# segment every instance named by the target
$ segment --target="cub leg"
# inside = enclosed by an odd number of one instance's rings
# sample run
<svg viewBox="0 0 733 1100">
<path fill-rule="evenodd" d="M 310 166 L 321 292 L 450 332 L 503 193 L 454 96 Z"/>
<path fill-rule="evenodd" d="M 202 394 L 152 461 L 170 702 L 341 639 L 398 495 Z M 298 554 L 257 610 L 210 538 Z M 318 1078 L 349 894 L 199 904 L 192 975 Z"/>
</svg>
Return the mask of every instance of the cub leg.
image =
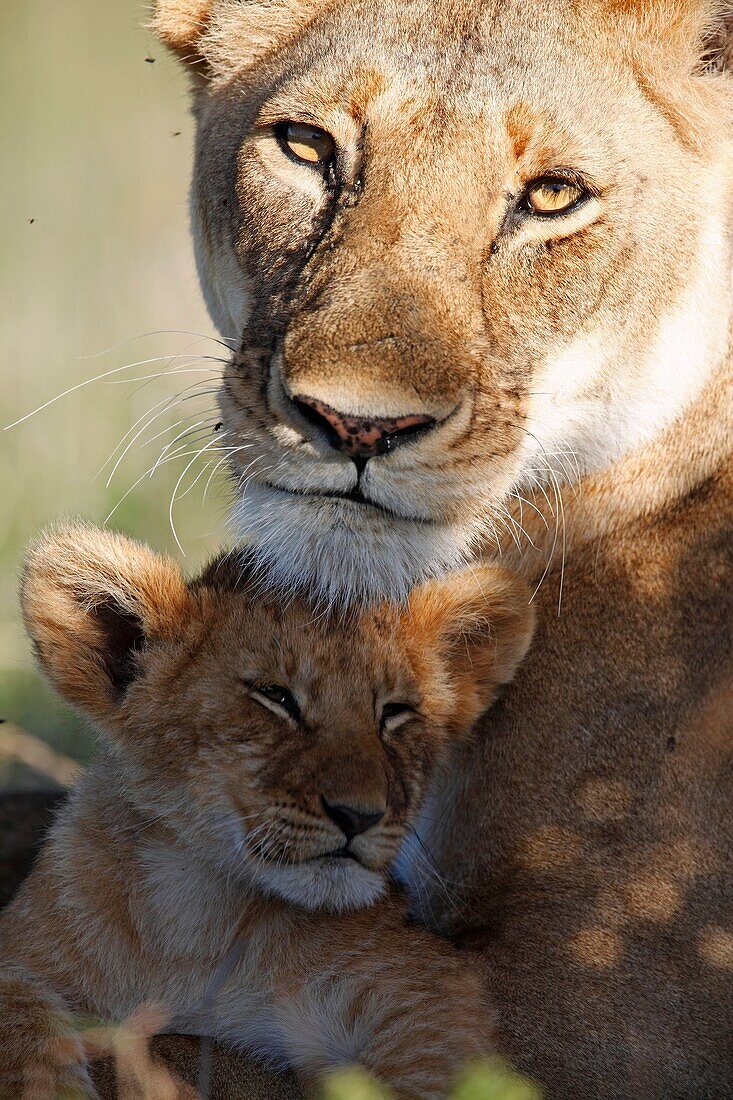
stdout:
<svg viewBox="0 0 733 1100">
<path fill-rule="evenodd" d="M 80 1037 L 75 1030 L 72 1018 L 64 1001 L 23 968 L 4 964 L 0 970 L 0 1096 L 4 1100 L 49 1100 L 58 1096 L 90 1100 L 98 1097 L 87 1072 L 88 1064 Z"/>
<path fill-rule="evenodd" d="M 221 1040 L 288 1064 L 299 1073 L 307 1085 L 315 1085 L 324 1073 L 350 1065 L 361 1066 L 402 1100 L 434 1100 L 448 1096 L 453 1083 L 463 1070 L 494 1052 L 492 1021 L 471 955 L 461 953 L 423 929 L 408 924 L 401 907 L 387 902 L 372 909 L 350 914 L 299 914 L 291 919 L 287 936 L 272 943 L 266 954 L 271 994 L 267 1006 L 255 1014 L 244 990 L 231 986 L 222 999 L 215 1028 Z"/>
</svg>

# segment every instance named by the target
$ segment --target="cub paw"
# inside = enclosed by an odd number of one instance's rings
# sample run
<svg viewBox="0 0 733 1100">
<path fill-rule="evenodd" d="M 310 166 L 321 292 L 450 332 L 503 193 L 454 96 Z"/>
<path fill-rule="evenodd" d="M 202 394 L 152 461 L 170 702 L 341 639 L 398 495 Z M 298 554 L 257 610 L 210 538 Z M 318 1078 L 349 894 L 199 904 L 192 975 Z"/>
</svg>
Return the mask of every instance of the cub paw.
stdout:
<svg viewBox="0 0 733 1100">
<path fill-rule="evenodd" d="M 89 1076 L 87 1062 L 79 1042 L 72 1036 L 60 1038 L 56 1036 L 43 1039 L 37 1036 L 21 1044 L 24 1050 L 11 1053 L 11 1062 L 0 1070 L 0 1100 L 59 1100 L 100 1100 Z"/>
<path fill-rule="evenodd" d="M 0 1048 L 3 1052 L 0 1061 L 0 1100 L 99 1100 L 88 1073 L 88 1061 L 80 1038 L 62 1001 L 33 980 L 18 972 L 11 971 L 0 978 Z"/>
</svg>

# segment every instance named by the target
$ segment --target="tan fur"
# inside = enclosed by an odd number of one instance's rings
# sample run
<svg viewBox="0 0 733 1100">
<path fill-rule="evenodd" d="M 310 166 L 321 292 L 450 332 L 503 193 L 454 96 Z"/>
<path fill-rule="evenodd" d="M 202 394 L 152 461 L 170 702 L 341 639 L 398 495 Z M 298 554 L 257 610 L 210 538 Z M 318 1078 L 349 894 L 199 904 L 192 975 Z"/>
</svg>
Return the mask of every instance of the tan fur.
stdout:
<svg viewBox="0 0 733 1100">
<path fill-rule="evenodd" d="M 234 467 L 247 468 L 247 492 L 234 506 L 243 535 L 259 530 L 260 554 L 289 585 L 304 579 L 331 596 L 355 599 L 397 589 L 493 543 L 539 587 L 540 635 L 509 702 L 492 716 L 490 734 L 465 757 L 431 814 L 442 823 L 430 833 L 447 877 L 463 886 L 458 912 L 443 913 L 443 926 L 483 951 L 490 987 L 498 973 L 502 1043 L 559 1098 L 680 1098 L 733 1095 L 730 980 L 733 843 L 730 832 L 731 534 L 731 228 L 733 203 L 730 4 L 703 0 L 341 0 L 309 18 L 250 66 L 241 65 L 236 21 L 195 98 L 199 130 L 193 225 L 203 282 L 214 318 L 239 349 L 223 381 L 222 408 Z M 292 408 L 298 392 L 358 416 L 434 415 L 441 425 L 412 444 L 370 462 L 359 484 L 372 509 L 322 494 L 353 491 L 356 474 Z M 599 195 L 571 219 L 506 226 L 512 198 L 527 181 L 563 165 L 594 182 Z M 333 133 L 344 155 L 334 187 L 284 160 L 267 127 L 288 118 L 304 119 Z M 426 909 L 440 914 L 440 898 L 430 895 Z"/>
<path fill-rule="evenodd" d="M 206 28 L 212 5 L 211 0 L 167 0 L 166 4 L 157 6 L 152 23 L 152 28 L 168 46 L 188 60 L 194 60 L 196 56 L 196 44 L 200 39 Z"/>
<path fill-rule="evenodd" d="M 386 877 L 433 781 L 437 781 L 451 751 L 470 738 L 474 720 L 513 673 L 529 647 L 533 621 L 526 588 L 502 570 L 486 567 L 417 589 L 406 608 L 386 605 L 360 615 L 320 614 L 299 599 L 280 602 L 260 590 L 247 561 L 223 558 L 188 586 L 171 562 L 122 537 L 82 527 L 57 530 L 32 550 L 23 580 L 23 609 L 43 668 L 67 698 L 98 718 L 109 745 L 62 810 L 35 870 L 0 922 L 0 1094 L 14 1097 L 32 1077 L 39 1097 L 79 1083 L 91 1094 L 83 1048 L 71 1022 L 71 1011 L 120 1020 L 146 1001 L 164 1006 L 174 1030 L 207 1035 L 295 1067 L 307 1081 L 343 1063 L 359 1062 L 403 1097 L 441 1097 L 462 1064 L 491 1049 L 491 1027 L 476 971 L 448 945 L 422 930 L 408 930 L 406 905 Z M 384 816 L 350 841 L 324 811 L 323 800 Z M 256 687 L 285 684 L 299 701 L 298 721 L 259 702 Z M 379 722 L 390 702 L 413 709 Z M 332 856 L 347 843 L 350 858 Z"/>
<path fill-rule="evenodd" d="M 454 777 L 430 811 L 442 822 L 427 833 L 444 873 L 464 883 L 456 916 L 431 895 L 430 907 L 440 906 L 439 924 L 463 944 L 482 950 L 489 987 L 497 990 L 501 1048 L 547 1085 L 552 1097 L 575 1098 L 580 1087 L 599 1100 L 642 1095 L 659 1100 L 732 1094 L 733 1068 L 727 1021 L 731 1018 L 731 935 L 733 840 L 730 812 L 733 747 L 733 465 L 733 372 L 727 371 L 711 385 L 684 425 L 678 424 L 652 447 L 564 495 L 565 527 L 540 500 L 550 531 L 536 515 L 523 515 L 536 549 L 522 542 L 521 567 L 538 583 L 550 559 L 550 570 L 538 594 L 539 628 L 535 645 L 506 703 L 491 716 L 490 737 L 456 763 Z M 527 1012 L 530 1004 L 542 1023 L 528 1037 Z"/>
</svg>

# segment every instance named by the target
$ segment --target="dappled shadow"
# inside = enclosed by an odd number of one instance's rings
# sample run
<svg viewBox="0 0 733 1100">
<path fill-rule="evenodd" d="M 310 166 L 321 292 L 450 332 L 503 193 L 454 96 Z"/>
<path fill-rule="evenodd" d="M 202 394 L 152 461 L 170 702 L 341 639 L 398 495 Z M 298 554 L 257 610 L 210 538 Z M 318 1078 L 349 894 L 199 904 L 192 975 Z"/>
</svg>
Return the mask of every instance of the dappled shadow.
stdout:
<svg viewBox="0 0 733 1100">
<path fill-rule="evenodd" d="M 712 483 L 659 527 L 641 525 L 613 543 L 590 546 L 567 565 L 562 615 L 557 618 L 557 588 L 548 583 L 539 594 L 540 626 L 532 652 L 514 687 L 485 721 L 480 744 L 461 763 L 467 781 L 448 816 L 449 845 L 436 856 L 460 897 L 460 917 L 446 913 L 446 923 L 460 943 L 483 951 L 490 994 L 498 1002 L 505 1050 L 521 1068 L 553 1086 L 553 1096 L 577 1096 L 580 1085 L 596 1098 L 638 1095 L 671 1098 L 733 1095 L 733 763 L 733 545 L 730 518 Z"/>
</svg>

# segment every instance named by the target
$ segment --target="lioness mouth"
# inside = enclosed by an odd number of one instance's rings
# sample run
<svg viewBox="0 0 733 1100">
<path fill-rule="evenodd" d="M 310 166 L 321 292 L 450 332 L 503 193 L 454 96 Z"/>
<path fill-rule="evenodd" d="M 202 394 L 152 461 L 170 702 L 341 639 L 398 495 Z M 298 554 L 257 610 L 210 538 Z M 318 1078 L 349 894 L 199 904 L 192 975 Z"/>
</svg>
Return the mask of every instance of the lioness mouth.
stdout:
<svg viewBox="0 0 733 1100">
<path fill-rule="evenodd" d="M 370 508 L 390 518 L 404 522 L 426 525 L 430 525 L 434 522 L 428 518 L 402 515 L 383 505 L 364 496 L 359 487 L 344 493 L 337 490 L 307 490 L 291 489 L 275 485 L 269 482 L 264 482 L 265 487 L 275 491 L 304 499 L 313 498 L 323 500 L 345 501 L 364 507 Z"/>
<path fill-rule="evenodd" d="M 349 860 L 361 865 L 361 861 L 357 855 L 345 845 L 344 847 L 328 852 L 318 856 L 313 857 L 307 862 L 317 862 L 333 860 Z"/>
</svg>

